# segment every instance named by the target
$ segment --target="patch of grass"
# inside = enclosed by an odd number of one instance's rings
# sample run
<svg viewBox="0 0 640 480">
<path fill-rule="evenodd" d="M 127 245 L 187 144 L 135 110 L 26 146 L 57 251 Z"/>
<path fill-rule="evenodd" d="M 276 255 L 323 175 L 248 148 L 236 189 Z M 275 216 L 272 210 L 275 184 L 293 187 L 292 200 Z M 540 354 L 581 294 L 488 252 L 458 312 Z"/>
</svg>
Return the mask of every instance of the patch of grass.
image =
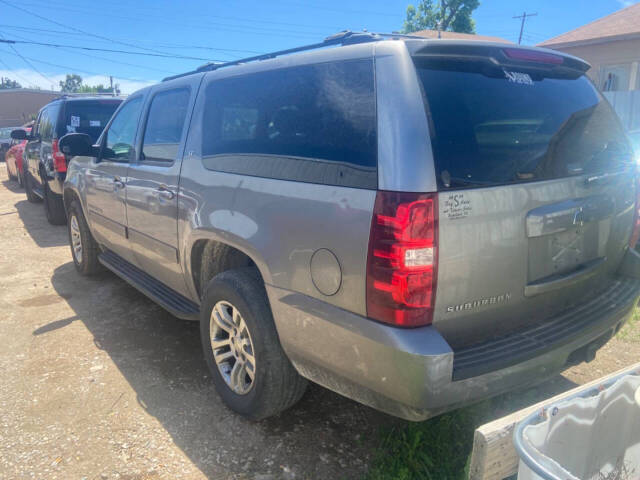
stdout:
<svg viewBox="0 0 640 480">
<path fill-rule="evenodd" d="M 486 405 L 482 404 L 446 414 L 421 423 L 410 423 L 383 432 L 381 445 L 365 480 L 461 480 L 465 478 L 473 442 L 474 429 L 482 423 L 487 410 Z"/>
<path fill-rule="evenodd" d="M 616 337 L 622 340 L 629 342 L 640 342 L 640 308 L 636 307 L 633 314 L 631 318 L 627 323 L 620 331 Z"/>
</svg>

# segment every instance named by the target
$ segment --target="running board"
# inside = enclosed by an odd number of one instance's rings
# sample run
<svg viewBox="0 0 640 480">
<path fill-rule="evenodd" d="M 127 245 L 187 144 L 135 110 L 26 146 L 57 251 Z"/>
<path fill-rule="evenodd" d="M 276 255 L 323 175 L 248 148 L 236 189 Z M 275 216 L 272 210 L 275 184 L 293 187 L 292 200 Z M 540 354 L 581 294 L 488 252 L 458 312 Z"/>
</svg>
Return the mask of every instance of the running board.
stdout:
<svg viewBox="0 0 640 480">
<path fill-rule="evenodd" d="M 175 316 L 181 319 L 188 320 L 198 320 L 200 311 L 198 305 L 172 289 L 157 280 L 110 250 L 106 250 L 99 254 L 98 258 L 100 263 L 140 291 Z"/>
</svg>

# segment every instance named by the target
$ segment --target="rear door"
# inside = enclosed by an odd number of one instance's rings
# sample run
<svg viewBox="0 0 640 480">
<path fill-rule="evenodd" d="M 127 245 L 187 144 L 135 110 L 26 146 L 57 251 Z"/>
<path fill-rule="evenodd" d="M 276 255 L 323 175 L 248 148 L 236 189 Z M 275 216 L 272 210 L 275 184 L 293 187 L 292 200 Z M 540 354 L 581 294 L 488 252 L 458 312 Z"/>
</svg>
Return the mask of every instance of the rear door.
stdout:
<svg viewBox="0 0 640 480">
<path fill-rule="evenodd" d="M 454 348 L 498 336 L 548 318 L 603 292 L 610 284 L 628 243 L 633 217 L 634 185 L 631 171 L 632 155 L 615 113 L 582 72 L 554 66 L 497 66 L 489 62 L 432 60 L 417 60 L 417 72 L 424 88 L 431 129 L 431 139 L 439 190 L 439 267 L 435 324 Z"/>
<path fill-rule="evenodd" d="M 127 222 L 125 201 L 126 195 L 127 172 L 130 162 L 135 156 L 135 143 L 144 97 L 139 95 L 129 99 L 115 115 L 102 137 L 99 157 L 91 159 L 85 171 L 86 199 L 89 220 L 94 234 L 100 243 L 104 244 L 130 262 L 136 262 L 127 242 L 126 228 Z"/>
<path fill-rule="evenodd" d="M 58 113 L 58 109 L 50 105 L 42 109 L 39 115 L 35 126 L 33 139 L 29 141 L 25 150 L 27 161 L 26 167 L 30 176 L 31 186 L 39 195 L 42 195 L 42 189 L 40 173 L 40 169 L 45 167 L 48 162 L 53 162 L 51 146 L 54 130 L 54 113 Z"/>
<path fill-rule="evenodd" d="M 178 210 L 178 185 L 186 127 L 201 76 L 194 78 L 187 77 L 180 81 L 161 86 L 153 92 L 147 103 L 146 117 L 143 123 L 139 159 L 129 167 L 127 189 L 127 208 L 129 243 L 135 254 L 137 264 L 149 274 L 180 293 L 187 294 L 179 258 L 177 232 Z"/>
</svg>

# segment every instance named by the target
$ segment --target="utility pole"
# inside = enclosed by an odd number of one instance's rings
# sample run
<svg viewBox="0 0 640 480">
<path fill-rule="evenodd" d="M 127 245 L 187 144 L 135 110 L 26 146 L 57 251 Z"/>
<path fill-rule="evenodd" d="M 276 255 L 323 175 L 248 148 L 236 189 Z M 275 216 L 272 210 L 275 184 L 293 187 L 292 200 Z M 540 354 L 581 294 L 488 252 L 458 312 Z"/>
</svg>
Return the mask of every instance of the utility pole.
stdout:
<svg viewBox="0 0 640 480">
<path fill-rule="evenodd" d="M 523 12 L 523 14 L 518 16 L 515 16 L 512 18 L 517 19 L 521 19 L 521 26 L 519 35 L 518 44 L 521 44 L 521 42 L 523 34 L 525 22 L 527 17 L 537 16 L 537 12 L 535 13 L 529 13 Z"/>
<path fill-rule="evenodd" d="M 113 84 L 113 76 L 110 76 L 110 87 L 112 95 L 112 96 L 116 96 L 115 95 Z"/>
</svg>

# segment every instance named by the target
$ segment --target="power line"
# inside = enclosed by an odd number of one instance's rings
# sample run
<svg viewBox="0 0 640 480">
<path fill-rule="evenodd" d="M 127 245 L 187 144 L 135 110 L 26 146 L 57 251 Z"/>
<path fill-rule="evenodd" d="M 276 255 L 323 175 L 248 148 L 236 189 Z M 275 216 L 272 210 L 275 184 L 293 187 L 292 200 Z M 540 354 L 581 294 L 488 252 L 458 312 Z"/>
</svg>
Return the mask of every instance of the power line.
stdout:
<svg viewBox="0 0 640 480">
<path fill-rule="evenodd" d="M 256 24 L 277 25 L 288 27 L 294 27 L 314 29 L 322 31 L 327 29 L 332 30 L 340 30 L 342 27 L 315 24 L 305 24 L 290 22 L 286 22 L 271 20 L 267 20 L 251 18 L 246 18 L 206 14 L 199 12 L 197 17 L 203 19 L 211 18 L 248 24 L 247 26 L 251 28 L 255 28 Z M 51 7 L 52 2 L 39 0 L 31 0 L 31 2 L 21 2 L 21 5 L 34 5 L 33 1 L 37 4 L 45 4 L 43 6 Z M 130 2 L 126 2 L 126 9 L 129 14 L 132 9 L 136 9 Z M 144 8 L 136 8 L 141 12 L 146 16 L 150 15 L 148 9 Z M 54 5 L 60 5 L 64 7 L 68 7 L 67 4 L 58 2 Z M 155 15 L 154 18 L 166 18 L 161 16 Z M 109 2 L 111 6 L 115 2 Z M 83 11 L 76 8 L 75 11 Z M 70 8 L 64 8 L 67 10 L 72 10 Z M 176 20 L 171 18 L 172 21 Z M 124 6 L 125 4 L 120 4 Z"/>
<path fill-rule="evenodd" d="M 48 82 L 53 83 L 51 79 L 46 76 L 32 64 L 23 56 L 18 51 L 11 43 L 4 40 L 4 36 L 0 33 L 0 42 L 5 43 L 9 43 L 9 47 L 13 50 L 18 57 L 19 57 L 33 70 Z"/>
<path fill-rule="evenodd" d="M 71 72 L 77 72 L 100 76 L 105 76 L 104 72 L 97 72 L 81 69 L 76 68 L 49 62 L 37 59 L 30 57 L 24 57 L 34 62 L 43 64 L 59 68 L 64 69 Z M 119 79 L 131 81 L 136 82 L 143 82 L 147 83 L 151 81 L 147 79 L 134 78 L 130 78 L 118 76 Z M 13 53 L 9 52 L 3 52 L 10 55 L 17 55 Z"/>
<path fill-rule="evenodd" d="M 19 79 L 20 79 L 26 84 L 24 85 L 32 84 L 32 82 L 24 77 L 16 73 L 15 72 L 10 66 L 1 59 L 0 60 L 0 64 L 4 65 L 8 72 L 12 72 L 9 74 L 13 75 Z"/>
<path fill-rule="evenodd" d="M 306 31 L 293 30 L 289 29 L 278 29 L 245 25 L 231 25 L 224 23 L 207 21 L 206 24 L 181 23 L 181 25 L 192 28 L 211 30 L 211 26 L 216 26 L 216 31 L 226 31 L 262 35 L 277 36 L 293 38 L 304 38 L 317 37 L 318 34 Z M 157 22 L 167 23 L 174 27 L 180 24 L 173 18 L 169 18 L 162 16 L 145 13 L 144 19 L 156 19 Z M 105 12 L 101 12 L 101 17 L 107 17 L 118 18 L 126 20 L 141 19 L 128 13 L 128 16 L 116 15 Z M 62 6 L 55 9 L 58 10 L 64 10 L 94 16 L 96 12 Z M 45 18 L 41 16 L 40 17 L 61 26 L 66 25 Z M 89 34 L 110 41 L 112 40 L 106 37 Z M 87 33 L 74 27 L 66 26 L 68 28 Z M 130 46 L 134 45 L 118 42 Z M 0 0 L 3 3 L 8 3 L 4 0 Z M 20 7 L 13 5 L 14 9 Z"/>
<path fill-rule="evenodd" d="M 202 58 L 204 57 L 196 57 L 180 55 L 175 55 L 158 53 L 136 52 L 112 49 L 107 49 L 92 47 L 62 44 L 57 44 L 42 42 L 6 39 L 0 39 L 0 43 L 6 43 L 12 46 L 12 44 L 28 44 L 52 47 L 60 47 L 94 51 L 99 51 L 113 53 L 148 56 L 165 58 L 169 58 L 204 61 L 224 62 L 225 60 Z"/>
<path fill-rule="evenodd" d="M 134 64 L 126 62 L 120 60 L 116 60 L 105 57 L 93 55 L 75 51 L 60 47 L 61 50 L 76 55 L 80 55 L 105 61 L 117 64 L 138 68 L 150 70 L 165 74 L 169 71 L 168 70 L 151 67 L 146 66 L 138 64 Z M 23 40 L 31 41 L 31 39 L 15 34 L 13 35 Z M 169 72 L 172 73 L 179 73 L 177 72 Z"/>
<path fill-rule="evenodd" d="M 518 42 L 518 44 L 521 44 L 521 42 L 523 34 L 525 22 L 527 18 L 527 17 L 538 16 L 537 12 L 535 13 L 529 13 L 523 12 L 523 14 L 518 16 L 513 16 L 514 19 L 521 19 L 521 24 Z"/>
<path fill-rule="evenodd" d="M 171 44 L 151 44 L 166 49 L 196 49 L 225 52 L 242 53 L 262 54 L 266 52 L 260 51 L 215 47 L 199 45 Z M 31 27 L 25 27 L 14 25 L 0 24 L 0 28 L 22 30 L 30 32 L 40 32 L 58 34 L 69 36 L 78 36 L 83 34 L 65 31 Z M 144 42 L 134 39 L 130 39 L 133 41 L 150 44 L 151 43 L 147 42 Z"/>
<path fill-rule="evenodd" d="M 159 51 L 142 47 L 132 44 L 115 40 L 99 35 L 82 30 L 75 27 L 64 24 L 50 19 L 26 9 L 17 6 L 5 0 L 0 0 L 0 3 L 4 4 L 8 6 L 28 14 L 46 21 L 68 29 L 76 31 L 83 34 L 115 43 L 152 52 L 157 53 L 163 54 L 164 52 Z"/>
</svg>

